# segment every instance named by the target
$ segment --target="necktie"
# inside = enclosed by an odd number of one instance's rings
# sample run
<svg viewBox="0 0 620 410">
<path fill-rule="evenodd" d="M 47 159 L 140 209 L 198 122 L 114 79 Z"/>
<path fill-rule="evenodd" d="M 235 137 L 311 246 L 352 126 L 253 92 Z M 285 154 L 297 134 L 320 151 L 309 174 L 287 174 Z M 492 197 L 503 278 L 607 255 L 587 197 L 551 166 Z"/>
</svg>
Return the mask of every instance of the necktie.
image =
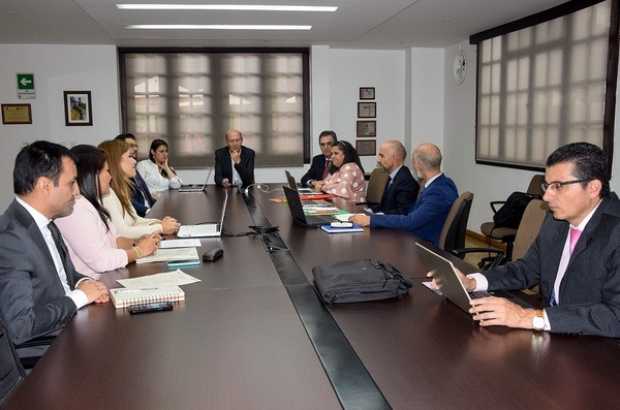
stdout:
<svg viewBox="0 0 620 410">
<path fill-rule="evenodd" d="M 328 175 L 329 171 L 330 161 L 329 159 L 326 159 L 324 169 L 322 174 L 321 179 L 325 179 Z"/>
<path fill-rule="evenodd" d="M 51 234 L 61 259 L 64 268 L 65 274 L 67 276 L 67 280 L 69 283 L 69 276 L 70 274 L 66 264 L 67 256 L 67 250 L 59 230 L 53 221 L 48 224 L 48 228 Z"/>
<path fill-rule="evenodd" d="M 582 231 L 571 227 L 569 232 L 570 238 L 570 244 L 569 242 L 570 250 L 571 256 L 579 239 L 582 233 Z"/>
</svg>

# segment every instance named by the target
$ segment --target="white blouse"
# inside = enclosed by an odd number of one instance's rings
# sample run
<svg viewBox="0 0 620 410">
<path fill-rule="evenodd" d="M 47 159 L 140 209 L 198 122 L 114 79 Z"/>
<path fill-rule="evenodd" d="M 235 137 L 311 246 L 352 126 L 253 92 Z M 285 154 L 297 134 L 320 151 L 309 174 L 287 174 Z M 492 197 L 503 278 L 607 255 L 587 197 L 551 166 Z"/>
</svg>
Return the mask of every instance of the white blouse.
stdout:
<svg viewBox="0 0 620 410">
<path fill-rule="evenodd" d="M 136 168 L 146 183 L 151 192 L 158 192 L 165 191 L 171 188 L 176 189 L 180 188 L 182 182 L 180 178 L 176 175 L 170 178 L 162 176 L 158 167 L 154 162 L 149 159 L 146 159 L 139 162 Z"/>
<path fill-rule="evenodd" d="M 130 203 L 133 213 L 136 217 L 132 217 L 129 213 L 123 211 L 122 205 L 114 191 L 110 188 L 110 192 L 102 198 L 103 205 L 110 215 L 111 220 L 119 236 L 133 239 L 137 239 L 145 235 L 155 233 L 161 233 L 162 229 L 161 220 L 155 219 L 143 218 L 137 215 L 136 211 Z"/>
</svg>

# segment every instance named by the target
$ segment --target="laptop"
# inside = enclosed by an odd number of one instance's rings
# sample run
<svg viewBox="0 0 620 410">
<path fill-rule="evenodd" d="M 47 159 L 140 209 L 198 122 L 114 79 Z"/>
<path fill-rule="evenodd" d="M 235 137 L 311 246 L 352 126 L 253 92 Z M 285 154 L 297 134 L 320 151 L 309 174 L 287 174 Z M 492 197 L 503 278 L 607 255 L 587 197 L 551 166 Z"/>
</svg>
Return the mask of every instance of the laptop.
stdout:
<svg viewBox="0 0 620 410">
<path fill-rule="evenodd" d="M 309 226 L 319 226 L 332 223 L 330 222 L 339 222 L 336 218 L 329 216 L 307 216 L 304 214 L 303 205 L 298 192 L 287 186 L 282 186 L 284 191 L 289 209 L 294 221 L 302 225 Z"/>
<path fill-rule="evenodd" d="M 440 288 L 441 293 L 449 299 L 453 303 L 466 312 L 469 312 L 472 298 L 473 299 L 491 295 L 486 292 L 478 292 L 470 293 L 466 291 L 457 274 L 456 269 L 451 261 L 420 244 L 420 243 L 415 244 L 421 252 L 418 253 L 426 267 L 434 273 L 434 277 L 439 280 L 442 284 Z"/>
<path fill-rule="evenodd" d="M 177 233 L 177 237 L 182 238 L 216 237 L 221 237 L 223 228 L 223 224 L 226 212 L 228 197 L 228 192 L 225 190 L 225 197 L 221 212 L 220 223 L 208 223 L 192 225 L 182 225 Z"/>
<path fill-rule="evenodd" d="M 315 191 L 309 188 L 298 188 L 295 178 L 291 175 L 289 171 L 285 170 L 285 174 L 290 188 L 294 190 L 303 194 L 311 194 L 316 193 Z"/>
<path fill-rule="evenodd" d="M 211 174 L 213 170 L 213 167 L 210 167 L 204 184 L 193 184 L 181 185 L 181 187 L 177 190 L 180 192 L 201 192 L 206 191 L 208 182 L 210 178 Z"/>
</svg>

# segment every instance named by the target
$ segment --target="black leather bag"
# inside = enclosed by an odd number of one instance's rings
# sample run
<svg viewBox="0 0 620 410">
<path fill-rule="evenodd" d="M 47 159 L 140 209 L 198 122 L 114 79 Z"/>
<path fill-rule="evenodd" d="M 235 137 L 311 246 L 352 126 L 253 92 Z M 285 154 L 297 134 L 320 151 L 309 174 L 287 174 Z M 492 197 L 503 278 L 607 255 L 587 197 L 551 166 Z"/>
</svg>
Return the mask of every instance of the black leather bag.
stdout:
<svg viewBox="0 0 620 410">
<path fill-rule="evenodd" d="M 407 293 L 412 286 L 411 282 L 404 278 L 400 271 L 393 266 L 376 260 L 366 259 L 362 260 L 349 261 L 314 267 L 312 271 L 317 292 L 323 301 L 328 304 L 361 302 L 397 298 Z"/>
</svg>

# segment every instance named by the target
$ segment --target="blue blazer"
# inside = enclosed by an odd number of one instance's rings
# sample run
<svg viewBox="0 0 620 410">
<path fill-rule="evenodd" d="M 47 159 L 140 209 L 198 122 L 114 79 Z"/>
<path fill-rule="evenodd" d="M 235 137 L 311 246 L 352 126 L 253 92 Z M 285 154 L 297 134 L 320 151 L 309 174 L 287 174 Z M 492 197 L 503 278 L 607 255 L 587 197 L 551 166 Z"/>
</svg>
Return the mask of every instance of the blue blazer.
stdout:
<svg viewBox="0 0 620 410">
<path fill-rule="evenodd" d="M 458 197 L 458 191 L 456 186 L 451 179 L 442 174 L 433 181 L 430 186 L 422 190 L 416 202 L 406 215 L 372 215 L 370 223 L 371 228 L 381 228 L 405 230 L 413 233 L 419 237 L 432 243 L 437 247 L 440 234 L 447 216 L 453 203 Z"/>
</svg>

